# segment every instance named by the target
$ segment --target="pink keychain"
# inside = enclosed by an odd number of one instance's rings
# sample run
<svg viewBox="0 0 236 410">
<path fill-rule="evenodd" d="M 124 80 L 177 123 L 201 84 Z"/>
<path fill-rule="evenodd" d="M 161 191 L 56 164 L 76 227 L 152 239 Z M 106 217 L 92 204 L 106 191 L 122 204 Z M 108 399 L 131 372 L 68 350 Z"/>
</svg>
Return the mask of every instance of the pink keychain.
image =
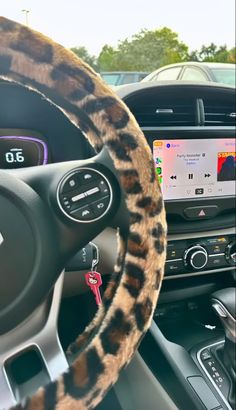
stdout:
<svg viewBox="0 0 236 410">
<path fill-rule="evenodd" d="M 93 293 L 94 293 L 96 302 L 98 306 L 99 305 L 103 303 L 102 302 L 100 291 L 99 289 L 102 284 L 102 281 L 101 274 L 95 271 L 92 271 L 85 274 L 86 283 L 90 288 Z"/>
</svg>

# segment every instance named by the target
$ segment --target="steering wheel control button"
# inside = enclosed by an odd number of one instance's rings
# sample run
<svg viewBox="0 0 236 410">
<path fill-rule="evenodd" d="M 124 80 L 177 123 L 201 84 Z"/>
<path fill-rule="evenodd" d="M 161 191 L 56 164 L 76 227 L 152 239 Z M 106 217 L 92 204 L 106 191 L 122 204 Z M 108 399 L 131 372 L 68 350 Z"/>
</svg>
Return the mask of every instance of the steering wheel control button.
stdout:
<svg viewBox="0 0 236 410">
<path fill-rule="evenodd" d="M 86 205 L 85 207 L 79 208 L 77 210 L 73 211 L 71 211 L 71 214 L 74 218 L 79 219 L 85 221 L 92 219 L 94 219 L 94 215 L 92 210 L 90 206 Z"/>
<path fill-rule="evenodd" d="M 104 198 L 93 203 L 92 206 L 93 211 L 95 216 L 97 217 L 101 215 L 107 207 L 109 203 L 110 197 L 108 196 Z"/>
<path fill-rule="evenodd" d="M 65 181 L 65 183 L 63 185 L 63 193 L 69 192 L 73 190 L 78 186 L 78 182 L 76 178 L 73 175 L 72 177 Z"/>
<path fill-rule="evenodd" d="M 106 177 L 99 171 L 95 169 L 85 168 L 81 168 L 77 170 L 74 170 L 63 179 L 59 184 L 57 196 L 59 206 L 63 213 L 71 219 L 78 222 L 92 222 L 100 218 L 106 214 L 110 207 L 112 199 L 112 192 L 110 184 Z"/>
<path fill-rule="evenodd" d="M 98 178 L 98 176 L 94 171 L 90 172 L 92 171 L 84 171 L 86 172 L 82 172 L 78 174 L 79 180 L 81 184 L 86 184 L 90 183 Z"/>
<path fill-rule="evenodd" d="M 79 194 L 71 198 L 71 201 L 74 202 L 80 201 L 80 200 L 85 198 L 86 194 L 87 193 L 83 193 Z"/>
<path fill-rule="evenodd" d="M 108 188 L 103 180 L 102 179 L 99 183 L 99 188 L 102 193 L 107 194 L 109 193 L 109 189 Z"/>
<path fill-rule="evenodd" d="M 88 196 L 93 195 L 99 192 L 100 192 L 100 191 L 99 187 L 94 187 L 96 188 L 93 188 L 87 191 L 86 194 Z"/>
<path fill-rule="evenodd" d="M 201 206 L 193 207 L 189 207 L 184 209 L 184 214 L 187 219 L 192 220 L 208 219 L 213 218 L 219 213 L 219 207 L 215 205 L 208 205 L 210 206 L 205 206 L 199 207 Z"/>
</svg>

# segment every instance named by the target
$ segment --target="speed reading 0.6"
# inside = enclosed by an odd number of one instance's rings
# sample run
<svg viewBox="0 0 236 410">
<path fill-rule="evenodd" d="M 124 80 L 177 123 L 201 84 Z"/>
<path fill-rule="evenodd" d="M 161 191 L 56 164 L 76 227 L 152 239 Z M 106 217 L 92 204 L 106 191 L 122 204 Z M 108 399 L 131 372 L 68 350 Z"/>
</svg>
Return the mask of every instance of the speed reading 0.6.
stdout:
<svg viewBox="0 0 236 410">
<path fill-rule="evenodd" d="M 21 149 L 16 148 L 12 148 L 10 151 L 5 153 L 5 158 L 7 163 L 15 163 L 13 162 L 23 163 L 25 159 L 23 155 L 23 150 Z"/>
</svg>

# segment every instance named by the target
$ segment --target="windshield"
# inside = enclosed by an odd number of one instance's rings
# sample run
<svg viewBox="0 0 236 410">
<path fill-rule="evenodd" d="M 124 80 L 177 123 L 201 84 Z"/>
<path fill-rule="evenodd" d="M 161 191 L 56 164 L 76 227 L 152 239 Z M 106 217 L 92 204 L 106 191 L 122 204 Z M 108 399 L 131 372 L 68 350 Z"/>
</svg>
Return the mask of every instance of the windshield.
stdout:
<svg viewBox="0 0 236 410">
<path fill-rule="evenodd" d="M 33 0 L 0 0 L 0 14 L 6 17 L 26 25 L 43 33 L 71 50 L 93 68 L 109 85 L 114 86 L 140 81 L 147 74 L 152 73 L 169 65 L 188 62 L 230 64 L 235 63 L 235 21 L 234 14 L 235 0 L 227 0 L 227 8 L 215 7 L 215 0 L 200 0 L 196 2 L 187 0 L 167 0 L 163 1 L 155 0 L 119 0 L 119 4 L 114 8 L 113 2 L 106 0 L 81 2 L 77 0 Z M 232 85 L 234 73 L 220 70 L 214 73 L 217 80 Z M 170 71 L 163 74 L 168 81 L 174 78 L 168 76 L 174 73 Z M 227 21 L 226 26 L 222 25 L 222 21 Z"/>
<path fill-rule="evenodd" d="M 236 85 L 235 68 L 222 68 L 224 69 L 213 68 L 212 71 L 217 82 L 228 84 L 234 86 Z"/>
</svg>

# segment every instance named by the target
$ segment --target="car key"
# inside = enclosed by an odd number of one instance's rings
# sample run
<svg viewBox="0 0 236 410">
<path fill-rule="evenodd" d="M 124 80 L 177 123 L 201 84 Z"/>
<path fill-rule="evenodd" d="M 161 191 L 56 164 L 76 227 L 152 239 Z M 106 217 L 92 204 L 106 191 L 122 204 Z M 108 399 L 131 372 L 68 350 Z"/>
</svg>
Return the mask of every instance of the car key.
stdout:
<svg viewBox="0 0 236 410">
<path fill-rule="evenodd" d="M 85 274 L 86 283 L 90 288 L 93 293 L 94 293 L 96 302 L 98 306 L 103 303 L 102 302 L 100 291 L 99 289 L 102 284 L 102 281 L 101 274 L 96 271 L 92 271 Z"/>
<path fill-rule="evenodd" d="M 73 258 L 67 263 L 66 268 L 67 271 L 77 271 L 90 269 L 92 263 L 92 267 L 96 266 L 98 264 L 99 258 L 99 251 L 96 245 L 92 242 L 91 242 L 85 246 L 75 254 Z"/>
</svg>

